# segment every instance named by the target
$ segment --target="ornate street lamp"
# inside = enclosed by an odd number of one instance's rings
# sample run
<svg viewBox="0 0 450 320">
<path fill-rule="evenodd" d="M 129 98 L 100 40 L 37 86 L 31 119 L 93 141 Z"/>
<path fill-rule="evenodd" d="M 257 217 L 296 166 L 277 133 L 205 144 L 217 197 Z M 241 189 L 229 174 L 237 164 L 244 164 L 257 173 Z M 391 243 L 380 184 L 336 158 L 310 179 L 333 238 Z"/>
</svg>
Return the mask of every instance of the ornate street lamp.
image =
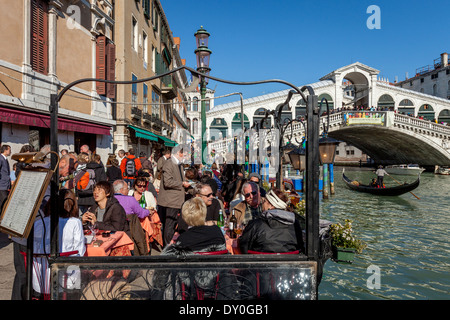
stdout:
<svg viewBox="0 0 450 320">
<path fill-rule="evenodd" d="M 208 49 L 208 42 L 210 34 L 201 26 L 194 35 L 196 39 L 196 43 L 197 49 L 194 51 L 196 55 L 197 61 L 197 71 L 204 74 L 209 75 L 210 70 L 209 66 L 210 56 L 212 51 Z M 206 164 L 205 157 L 206 157 L 205 152 L 207 144 L 206 137 L 206 103 L 205 99 L 206 95 L 206 86 L 208 82 L 208 78 L 206 77 L 200 76 L 200 82 L 201 104 L 201 121 L 202 145 L 201 152 L 202 164 Z"/>
<path fill-rule="evenodd" d="M 306 150 L 300 146 L 298 146 L 298 147 L 289 152 L 288 154 L 290 161 L 291 164 L 294 169 L 295 170 L 302 171 L 306 169 Z"/>
<path fill-rule="evenodd" d="M 329 119 L 330 113 L 329 106 L 328 102 L 326 98 L 322 98 L 319 107 L 321 111 L 322 102 L 326 102 L 327 112 L 327 125 L 326 129 L 324 123 L 324 128 L 322 136 L 319 140 L 319 147 L 320 161 L 321 165 L 326 164 L 334 164 L 335 156 L 337 145 L 341 142 L 333 138 L 328 137 L 329 125 L 330 121 Z"/>
<path fill-rule="evenodd" d="M 329 137 L 328 137 L 327 133 L 324 132 L 323 136 L 319 140 L 319 146 L 320 162 L 322 165 L 325 164 L 334 164 L 335 155 L 337 146 L 337 145 L 341 142 L 333 138 Z"/>
</svg>

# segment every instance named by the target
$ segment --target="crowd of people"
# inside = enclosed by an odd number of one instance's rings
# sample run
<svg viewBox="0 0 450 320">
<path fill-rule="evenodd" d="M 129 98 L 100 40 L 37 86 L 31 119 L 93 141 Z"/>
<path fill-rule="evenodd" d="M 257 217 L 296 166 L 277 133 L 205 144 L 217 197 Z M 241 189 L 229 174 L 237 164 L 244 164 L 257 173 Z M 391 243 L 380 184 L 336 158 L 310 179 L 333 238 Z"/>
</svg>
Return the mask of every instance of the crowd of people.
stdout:
<svg viewBox="0 0 450 320">
<path fill-rule="evenodd" d="M 90 151 L 87 146 L 82 146 L 79 153 L 62 150 L 59 165 L 60 188 L 58 204 L 60 252 L 70 252 L 75 256 L 83 256 L 87 250 L 83 232 L 92 228 L 111 231 L 125 231 L 136 245 L 132 255 L 150 255 L 154 249 L 158 254 L 192 254 L 203 251 L 219 251 L 225 249 L 226 235 L 218 225 L 219 217 L 224 217 L 226 222 L 233 214 L 244 231 L 238 241 L 241 253 L 258 252 L 275 253 L 296 251 L 304 252 L 302 232 L 297 216 L 293 211 L 284 192 L 274 188 L 267 191 L 261 186 L 260 176 L 255 172 L 247 176 L 240 166 L 230 164 L 206 166 L 186 164 L 183 149 L 172 152 L 167 149 L 160 152 L 159 157 L 149 156 L 142 152 L 137 157 L 132 147 L 127 152 L 120 150 L 115 154 L 110 154 L 104 165 L 100 156 Z M 49 191 L 44 198 L 36 223 L 34 253 L 49 253 L 50 205 Z M 13 238 L 14 244 L 16 274 L 12 299 L 23 299 L 26 280 L 23 254 L 26 250 L 26 239 Z M 0 199 L 6 199 L 13 180 L 7 159 L 10 154 L 10 146 L 2 145 L 0 160 Z M 155 217 L 162 237 L 161 245 L 156 242 L 146 246 L 145 235 L 138 221 L 147 217 Z M 17 162 L 15 175 L 27 165 Z M 20 152 L 35 152 L 31 146 L 24 146 Z M 42 166 L 50 166 L 49 159 Z"/>
</svg>

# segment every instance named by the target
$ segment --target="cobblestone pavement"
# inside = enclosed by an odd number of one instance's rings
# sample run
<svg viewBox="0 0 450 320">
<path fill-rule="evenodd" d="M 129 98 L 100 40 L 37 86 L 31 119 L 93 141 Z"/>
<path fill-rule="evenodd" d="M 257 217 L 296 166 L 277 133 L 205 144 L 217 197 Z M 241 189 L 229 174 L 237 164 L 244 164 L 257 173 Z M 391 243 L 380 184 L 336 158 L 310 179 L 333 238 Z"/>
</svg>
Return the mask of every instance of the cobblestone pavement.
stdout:
<svg viewBox="0 0 450 320">
<path fill-rule="evenodd" d="M 11 300 L 11 294 L 15 273 L 13 261 L 13 246 L 12 242 L 8 239 L 8 235 L 0 232 L 0 300 Z"/>
</svg>

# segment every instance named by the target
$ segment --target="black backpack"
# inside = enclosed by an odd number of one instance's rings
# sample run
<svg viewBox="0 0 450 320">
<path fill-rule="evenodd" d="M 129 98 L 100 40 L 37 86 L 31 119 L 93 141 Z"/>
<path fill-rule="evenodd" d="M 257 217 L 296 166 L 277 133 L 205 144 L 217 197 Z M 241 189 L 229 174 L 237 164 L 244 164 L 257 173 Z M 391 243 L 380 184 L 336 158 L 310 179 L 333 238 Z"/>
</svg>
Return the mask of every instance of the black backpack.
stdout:
<svg viewBox="0 0 450 320">
<path fill-rule="evenodd" d="M 128 177 L 135 177 L 136 175 L 136 168 L 135 159 L 126 158 L 125 172 L 125 176 Z"/>
</svg>

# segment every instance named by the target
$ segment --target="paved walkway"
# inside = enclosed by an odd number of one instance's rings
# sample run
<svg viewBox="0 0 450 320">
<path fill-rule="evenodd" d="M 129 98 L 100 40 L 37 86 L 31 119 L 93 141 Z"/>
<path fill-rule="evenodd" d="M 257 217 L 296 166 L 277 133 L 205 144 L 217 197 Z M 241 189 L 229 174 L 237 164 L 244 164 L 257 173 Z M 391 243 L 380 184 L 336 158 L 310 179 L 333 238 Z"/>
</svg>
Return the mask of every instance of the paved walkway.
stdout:
<svg viewBox="0 0 450 320">
<path fill-rule="evenodd" d="M 15 272 L 13 261 L 13 246 L 12 242 L 8 239 L 8 235 L 0 232 L 0 300 L 11 300 L 11 294 Z"/>
</svg>

